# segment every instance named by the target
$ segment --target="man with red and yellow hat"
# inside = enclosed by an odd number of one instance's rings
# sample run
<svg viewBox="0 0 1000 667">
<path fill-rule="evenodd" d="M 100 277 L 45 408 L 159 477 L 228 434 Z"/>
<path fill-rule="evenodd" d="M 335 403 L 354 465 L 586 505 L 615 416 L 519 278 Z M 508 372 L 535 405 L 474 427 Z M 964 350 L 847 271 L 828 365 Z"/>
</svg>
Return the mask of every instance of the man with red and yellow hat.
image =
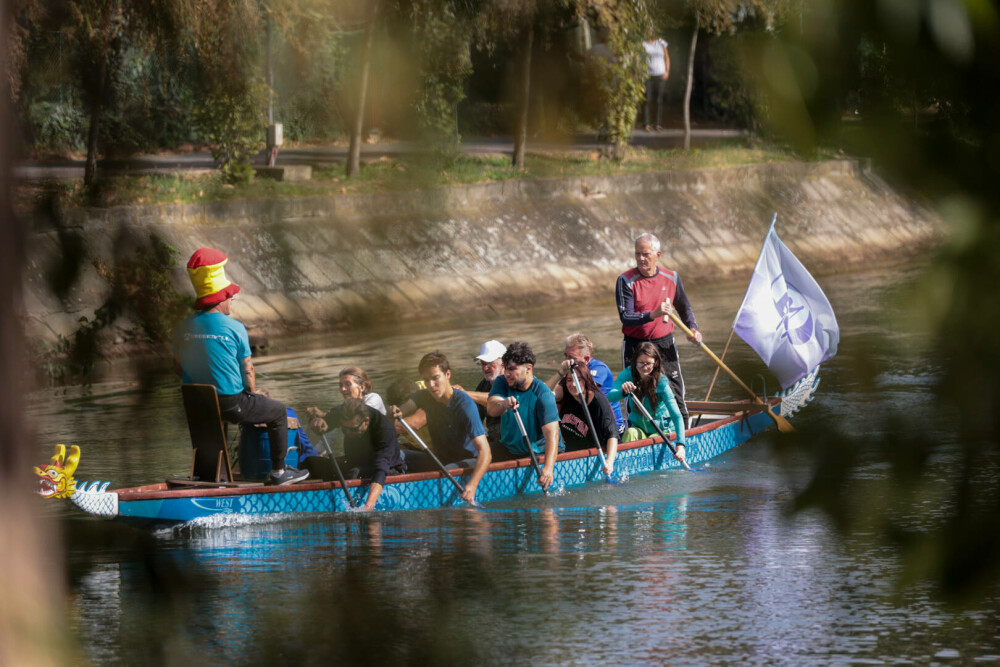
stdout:
<svg viewBox="0 0 1000 667">
<path fill-rule="evenodd" d="M 272 471 L 266 480 L 268 484 L 286 485 L 308 478 L 308 470 L 298 470 L 284 466 L 288 440 L 286 409 L 283 404 L 255 392 L 255 375 L 247 331 L 244 325 L 230 316 L 233 301 L 240 290 L 239 286 L 226 279 L 224 267 L 229 258 L 221 251 L 201 247 L 190 258 L 186 268 L 196 293 L 195 313 L 181 322 L 174 333 L 173 348 L 175 369 L 185 383 L 213 384 L 216 388 L 222 417 L 228 422 L 238 424 L 266 424 L 271 450 Z"/>
</svg>

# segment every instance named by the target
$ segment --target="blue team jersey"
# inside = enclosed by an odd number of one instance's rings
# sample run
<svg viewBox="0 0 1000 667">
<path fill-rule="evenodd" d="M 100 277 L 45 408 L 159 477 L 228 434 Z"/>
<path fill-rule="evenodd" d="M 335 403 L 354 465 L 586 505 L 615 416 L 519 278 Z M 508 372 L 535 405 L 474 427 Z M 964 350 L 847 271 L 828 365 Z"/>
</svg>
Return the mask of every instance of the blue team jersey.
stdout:
<svg viewBox="0 0 1000 667">
<path fill-rule="evenodd" d="M 592 358 L 588 364 L 588 368 L 602 393 L 607 396 L 614 387 L 614 375 L 608 366 L 603 362 Z M 621 411 L 620 402 L 614 400 L 611 405 L 619 432 L 622 431 L 625 423 Z"/>
<path fill-rule="evenodd" d="M 434 451 L 445 464 L 478 457 L 478 451 L 472 441 L 477 437 L 486 433 L 474 400 L 462 390 L 455 389 L 453 395 L 446 404 L 441 404 L 432 397 L 427 389 L 415 392 L 411 398 L 418 408 L 425 411 L 427 418 L 427 427 L 431 437 L 431 443 Z"/>
<path fill-rule="evenodd" d="M 558 411 L 553 391 L 535 377 L 526 391 L 517 391 L 508 386 L 505 376 L 501 375 L 495 379 L 489 395 L 507 398 L 512 396 L 516 398 L 519 404 L 518 410 L 533 448 L 537 453 L 544 453 L 544 442 L 541 427 L 546 424 L 559 421 Z M 525 455 L 529 453 L 512 412 L 508 409 L 501 417 L 501 441 L 509 451 L 517 455 Z M 564 451 L 564 445 L 560 436 L 558 451 Z"/>
<path fill-rule="evenodd" d="M 248 335 L 244 325 L 231 317 L 219 312 L 198 312 L 183 320 L 175 331 L 173 341 L 173 353 L 180 359 L 183 383 L 213 384 L 220 395 L 231 395 L 243 392 L 242 360 L 251 356 Z"/>
</svg>

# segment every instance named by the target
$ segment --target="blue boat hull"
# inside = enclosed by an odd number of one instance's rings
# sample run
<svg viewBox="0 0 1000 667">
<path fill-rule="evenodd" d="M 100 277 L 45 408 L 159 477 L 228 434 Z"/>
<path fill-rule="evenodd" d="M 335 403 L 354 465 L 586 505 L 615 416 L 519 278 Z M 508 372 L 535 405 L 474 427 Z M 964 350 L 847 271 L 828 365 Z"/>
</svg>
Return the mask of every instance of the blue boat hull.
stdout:
<svg viewBox="0 0 1000 667">
<path fill-rule="evenodd" d="M 196 488 L 169 488 L 164 484 L 108 491 L 108 483 L 81 484 L 70 499 L 83 510 L 98 516 L 145 524 L 174 524 L 220 517 L 224 519 L 248 515 L 274 515 L 341 512 L 351 509 L 339 483 L 320 481 L 282 487 Z M 687 459 L 690 465 L 698 465 L 734 448 L 772 425 L 772 418 L 757 407 L 689 431 L 687 439 Z M 463 504 L 454 485 L 439 473 L 422 473 L 389 477 L 375 507 L 381 511 L 408 510 L 458 506 Z M 478 485 L 477 501 L 485 503 L 519 495 L 543 493 L 528 459 L 492 464 Z M 620 445 L 615 464 L 615 474 L 629 476 L 681 467 L 667 445 L 658 441 L 646 440 Z M 596 450 L 560 454 L 554 467 L 555 487 L 572 488 L 605 479 Z M 810 401 L 819 381 L 815 371 L 777 398 L 771 400 L 772 409 L 787 418 Z M 347 489 L 359 506 L 365 502 L 369 487 L 358 480 L 348 481 Z M 737 405 L 736 410 L 746 410 L 751 407 L 747 403 Z M 466 470 L 462 480 L 467 481 L 471 470 Z"/>
<path fill-rule="evenodd" d="M 340 512 L 349 509 L 346 497 L 338 484 L 322 482 L 288 487 L 253 487 L 253 491 L 234 489 L 181 490 L 144 493 L 124 489 L 119 492 L 116 518 L 132 523 L 149 524 L 180 523 L 221 515 L 249 515 Z M 455 486 L 439 475 L 428 479 L 426 474 L 389 477 L 375 508 L 381 511 L 426 509 L 463 505 Z M 709 460 L 739 445 L 773 423 L 765 413 L 758 413 L 738 420 L 688 437 L 687 461 L 692 465 Z M 480 482 L 477 492 L 477 501 L 485 503 L 517 495 L 542 493 L 533 469 L 527 462 L 511 462 L 510 467 L 489 470 Z M 642 473 L 680 468 L 679 463 L 664 442 L 622 444 L 615 463 L 616 474 L 632 476 Z M 570 488 L 605 479 L 599 459 L 593 450 L 564 455 L 555 464 L 555 485 Z M 359 506 L 366 501 L 368 486 L 360 485 L 347 488 Z"/>
</svg>

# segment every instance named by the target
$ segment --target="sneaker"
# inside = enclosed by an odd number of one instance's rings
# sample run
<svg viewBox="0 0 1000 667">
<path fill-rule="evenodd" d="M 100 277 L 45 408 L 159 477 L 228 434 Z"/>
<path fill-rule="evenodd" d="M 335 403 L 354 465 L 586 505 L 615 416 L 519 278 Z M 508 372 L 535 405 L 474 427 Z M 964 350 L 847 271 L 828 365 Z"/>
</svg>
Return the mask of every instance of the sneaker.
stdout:
<svg viewBox="0 0 1000 667">
<path fill-rule="evenodd" d="M 265 481 L 265 485 L 276 485 L 281 486 L 288 485 L 300 482 L 308 478 L 309 474 L 309 470 L 302 470 L 290 467 L 287 467 L 280 471 L 274 471 L 272 470 Z"/>
</svg>

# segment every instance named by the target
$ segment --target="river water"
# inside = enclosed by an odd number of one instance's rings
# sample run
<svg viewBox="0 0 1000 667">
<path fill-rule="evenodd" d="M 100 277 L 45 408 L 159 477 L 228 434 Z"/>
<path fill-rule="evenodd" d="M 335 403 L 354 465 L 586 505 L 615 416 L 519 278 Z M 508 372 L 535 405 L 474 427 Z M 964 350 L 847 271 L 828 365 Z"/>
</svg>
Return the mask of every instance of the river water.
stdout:
<svg viewBox="0 0 1000 667">
<path fill-rule="evenodd" d="M 841 533 L 818 510 L 788 511 L 813 472 L 807 453 L 776 447 L 773 429 L 710 463 L 710 475 L 676 471 L 636 476 L 621 485 L 596 484 L 548 498 L 536 496 L 495 503 L 483 510 L 460 509 L 326 516 L 148 532 L 82 516 L 63 504 L 47 500 L 45 508 L 63 529 L 69 580 L 69 622 L 81 658 L 96 664 L 295 663 L 546 664 L 1000 664 L 998 594 L 988 593 L 964 607 L 946 606 L 927 583 L 903 582 L 900 556 L 868 528 Z M 346 364 L 367 368 L 378 390 L 396 377 L 415 377 L 418 356 L 437 347 L 450 356 L 458 382 L 472 387 L 480 377 L 472 359 L 484 339 L 526 340 L 534 346 L 543 378 L 556 365 L 565 335 L 582 329 L 596 341 L 599 356 L 617 370 L 618 327 L 611 299 L 607 303 L 585 304 L 488 321 L 417 325 L 286 342 L 258 361 L 259 384 L 297 409 L 337 403 L 336 374 Z M 821 278 L 841 325 L 841 353 L 824 368 L 818 398 L 793 419 L 797 425 L 833 424 L 847 433 L 861 436 L 887 413 L 925 413 L 939 366 L 928 353 L 928 337 L 906 313 L 909 295 L 922 267 L 918 264 Z M 142 383 L 109 381 L 92 387 L 53 389 L 31 395 L 31 416 L 40 436 L 39 462 L 47 459 L 56 441 L 82 446 L 78 480 L 111 479 L 114 486 L 154 482 L 186 473 L 190 452 L 175 378 L 157 373 Z M 688 286 L 707 344 L 720 353 L 744 286 Z M 683 341 L 681 349 L 689 397 L 704 398 L 714 367 L 697 349 Z M 760 388 L 763 364 L 738 340 L 725 357 Z M 873 503 L 881 502 L 883 466 L 862 465 L 852 484 Z M 931 496 L 915 502 L 909 520 L 918 527 L 931 520 Z M 946 443 L 952 437 L 945 418 L 926 422 L 932 436 Z M 734 398 L 739 395 L 721 378 L 712 398 Z"/>
</svg>

